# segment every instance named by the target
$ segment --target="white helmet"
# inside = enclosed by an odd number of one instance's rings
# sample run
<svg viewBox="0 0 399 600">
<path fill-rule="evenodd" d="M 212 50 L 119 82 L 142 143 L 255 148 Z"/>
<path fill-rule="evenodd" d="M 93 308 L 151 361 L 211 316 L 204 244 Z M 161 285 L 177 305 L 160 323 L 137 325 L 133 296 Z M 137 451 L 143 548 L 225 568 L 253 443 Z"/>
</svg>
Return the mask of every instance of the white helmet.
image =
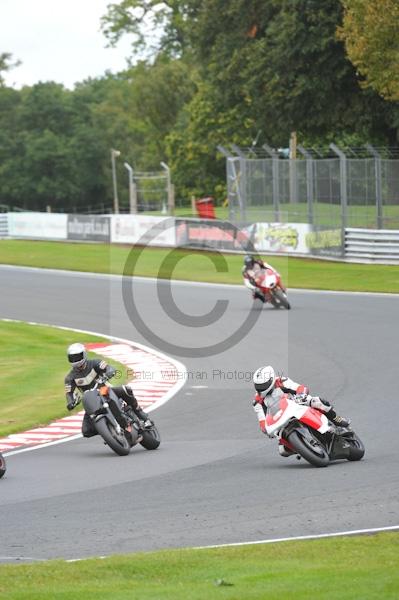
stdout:
<svg viewBox="0 0 399 600">
<path fill-rule="evenodd" d="M 78 368 L 82 368 L 85 364 L 87 360 L 87 353 L 84 345 L 80 343 L 75 343 L 70 345 L 67 352 L 68 360 L 70 364 L 74 367 Z"/>
<path fill-rule="evenodd" d="M 256 391 L 264 398 L 273 388 L 276 378 L 275 372 L 272 366 L 267 366 L 261 367 L 254 372 L 253 381 Z"/>
</svg>

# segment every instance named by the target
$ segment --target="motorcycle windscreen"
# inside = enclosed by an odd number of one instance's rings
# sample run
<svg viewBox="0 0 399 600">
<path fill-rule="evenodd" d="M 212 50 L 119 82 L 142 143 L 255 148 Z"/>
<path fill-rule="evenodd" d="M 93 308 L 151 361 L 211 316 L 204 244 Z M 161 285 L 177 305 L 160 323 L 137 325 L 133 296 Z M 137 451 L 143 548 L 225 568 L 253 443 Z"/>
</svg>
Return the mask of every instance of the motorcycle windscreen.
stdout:
<svg viewBox="0 0 399 600">
<path fill-rule="evenodd" d="M 281 401 L 286 395 L 281 389 L 277 388 L 268 396 L 266 398 L 264 402 L 267 409 L 267 413 L 273 416 L 279 411 L 281 410 Z"/>
</svg>

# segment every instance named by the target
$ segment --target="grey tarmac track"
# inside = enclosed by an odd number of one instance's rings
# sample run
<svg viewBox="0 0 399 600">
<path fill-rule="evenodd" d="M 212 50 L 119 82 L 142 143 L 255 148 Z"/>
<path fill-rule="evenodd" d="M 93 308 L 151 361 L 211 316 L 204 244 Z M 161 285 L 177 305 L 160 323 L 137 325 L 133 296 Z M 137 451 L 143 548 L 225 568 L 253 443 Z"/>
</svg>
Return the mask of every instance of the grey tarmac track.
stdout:
<svg viewBox="0 0 399 600">
<path fill-rule="evenodd" d="M 237 344 L 219 355 L 193 358 L 174 356 L 188 367 L 188 382 L 173 399 L 153 413 L 162 435 L 162 444 L 156 452 L 134 449 L 128 457 L 116 457 L 98 438 L 82 439 L 8 457 L 8 475 L 0 482 L 1 562 L 62 558 L 68 559 L 154 549 L 227 543 L 399 525 L 399 454 L 397 382 L 398 376 L 398 319 L 399 297 L 384 295 L 335 294 L 290 291 L 291 312 L 264 307 L 253 329 Z M 339 462 L 318 470 L 294 459 L 279 458 L 276 443 L 260 434 L 251 405 L 252 391 L 249 374 L 258 366 L 269 363 L 310 386 L 312 392 L 333 401 L 339 412 L 352 418 L 353 426 L 366 444 L 366 457 L 358 463 Z M 126 313 L 121 297 L 121 279 L 114 277 L 70 274 L 0 266 L 0 316 L 79 328 L 122 337 L 152 346 L 152 340 L 144 338 Z M 173 297 L 181 311 L 197 316 L 209 312 L 220 297 L 230 301 L 226 314 L 211 326 L 193 328 L 173 322 L 158 301 L 155 281 L 135 280 L 134 294 L 139 312 L 156 335 L 183 345 L 200 347 L 223 340 L 244 321 L 252 304 L 245 288 L 172 283 Z M 60 381 L 60 403 L 64 402 L 62 381 Z"/>
</svg>

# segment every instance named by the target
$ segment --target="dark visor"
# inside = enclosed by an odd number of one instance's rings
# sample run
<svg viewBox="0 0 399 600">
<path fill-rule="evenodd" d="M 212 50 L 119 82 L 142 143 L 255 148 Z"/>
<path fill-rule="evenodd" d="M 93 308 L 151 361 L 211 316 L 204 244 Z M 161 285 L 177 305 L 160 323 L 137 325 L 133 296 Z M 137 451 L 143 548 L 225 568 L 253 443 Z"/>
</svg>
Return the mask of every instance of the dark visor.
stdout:
<svg viewBox="0 0 399 600">
<path fill-rule="evenodd" d="M 69 355 L 69 360 L 71 363 L 75 363 L 80 361 L 84 359 L 84 354 L 82 351 L 81 353 Z"/>
<path fill-rule="evenodd" d="M 260 393 L 268 389 L 270 386 L 272 382 L 272 379 L 270 379 L 264 383 L 256 383 L 255 386 L 256 391 Z"/>
</svg>

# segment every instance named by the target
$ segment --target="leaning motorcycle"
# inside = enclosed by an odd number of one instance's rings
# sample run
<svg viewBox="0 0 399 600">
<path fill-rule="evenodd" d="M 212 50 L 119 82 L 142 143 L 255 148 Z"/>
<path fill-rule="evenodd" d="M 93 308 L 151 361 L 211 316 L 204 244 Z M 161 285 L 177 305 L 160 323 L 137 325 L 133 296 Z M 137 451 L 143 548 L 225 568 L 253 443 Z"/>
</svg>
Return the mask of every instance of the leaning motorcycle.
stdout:
<svg viewBox="0 0 399 600">
<path fill-rule="evenodd" d="M 121 399 L 116 395 L 111 386 L 106 385 L 107 378 L 99 378 L 92 389 L 83 392 L 82 402 L 86 412 L 90 417 L 96 430 L 101 436 L 106 444 L 117 454 L 121 456 L 129 454 L 131 447 L 139 443 L 148 450 L 155 450 L 160 444 L 160 437 L 157 428 L 153 423 L 151 427 L 145 428 L 132 409 Z"/>
<path fill-rule="evenodd" d="M 283 307 L 289 310 L 291 306 L 288 300 L 286 289 L 283 284 L 279 273 L 273 269 L 267 268 L 266 269 L 262 268 L 257 264 L 254 269 L 249 271 L 248 274 L 251 280 L 244 278 L 244 283 L 247 288 L 256 293 L 258 298 L 263 302 L 270 302 L 275 308 L 279 308 Z"/>
<path fill-rule="evenodd" d="M 312 465 L 318 467 L 325 467 L 332 461 L 340 459 L 346 459 L 350 461 L 358 461 L 364 456 L 365 450 L 363 443 L 351 427 L 338 427 L 328 420 L 327 415 L 313 408 L 295 401 L 291 395 L 275 389 L 265 402 L 266 408 L 265 429 L 269 437 L 276 437 L 283 451 L 283 456 L 295 455 L 303 458 Z"/>
<path fill-rule="evenodd" d="M 0 478 L 2 478 L 6 472 L 7 468 L 6 469 L 6 464 L 4 456 L 3 456 L 0 451 Z"/>
</svg>

